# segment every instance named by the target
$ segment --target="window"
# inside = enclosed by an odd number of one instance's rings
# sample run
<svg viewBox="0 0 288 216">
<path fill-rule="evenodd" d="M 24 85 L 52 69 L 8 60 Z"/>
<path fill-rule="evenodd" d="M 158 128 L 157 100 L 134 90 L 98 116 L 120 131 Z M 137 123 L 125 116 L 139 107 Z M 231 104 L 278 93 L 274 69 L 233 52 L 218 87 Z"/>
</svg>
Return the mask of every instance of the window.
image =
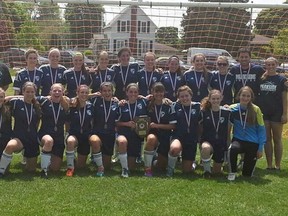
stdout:
<svg viewBox="0 0 288 216">
<path fill-rule="evenodd" d="M 148 41 L 143 41 L 142 44 L 142 52 L 143 54 L 149 51 L 149 46 L 150 48 L 149 43 Z"/>
<path fill-rule="evenodd" d="M 121 32 L 126 32 L 126 21 L 122 21 L 121 24 Z"/>
<path fill-rule="evenodd" d="M 142 33 L 146 33 L 147 31 L 146 26 L 146 22 L 142 22 Z"/>
<path fill-rule="evenodd" d="M 127 32 L 130 32 L 130 27 L 131 23 L 130 25 L 130 20 L 127 20 Z"/>
<path fill-rule="evenodd" d="M 117 23 L 117 32 L 120 32 L 120 20 L 118 20 Z"/>
<path fill-rule="evenodd" d="M 117 40 L 116 46 L 117 50 L 117 51 L 122 48 L 125 47 L 125 40 Z"/>
</svg>

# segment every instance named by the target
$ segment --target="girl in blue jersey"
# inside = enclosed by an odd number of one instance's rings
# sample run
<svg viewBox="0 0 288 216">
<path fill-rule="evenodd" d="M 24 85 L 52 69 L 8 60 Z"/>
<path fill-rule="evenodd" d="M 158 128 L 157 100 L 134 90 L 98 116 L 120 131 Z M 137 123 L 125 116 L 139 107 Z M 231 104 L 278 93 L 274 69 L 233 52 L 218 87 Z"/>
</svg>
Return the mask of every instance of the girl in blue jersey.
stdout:
<svg viewBox="0 0 288 216">
<path fill-rule="evenodd" d="M 67 167 L 66 176 L 72 177 L 74 173 L 74 166 L 75 154 L 74 150 L 77 146 L 77 151 L 78 155 L 76 163 L 77 163 L 77 168 L 81 168 L 85 167 L 86 163 L 87 157 L 90 152 L 89 138 L 91 134 L 93 115 L 94 112 L 92 102 L 87 101 L 89 93 L 89 87 L 86 85 L 80 85 L 77 90 L 77 96 L 71 101 L 68 119 L 69 125 L 68 136 L 66 142 L 66 151 Z M 93 152 L 93 145 L 92 150 Z"/>
<path fill-rule="evenodd" d="M 120 117 L 116 123 L 118 131 L 119 136 L 117 138 L 118 152 L 119 152 L 118 156 L 121 163 L 122 171 L 121 177 L 129 177 L 128 166 L 129 163 L 129 169 L 131 170 L 135 168 L 135 159 L 140 155 L 141 149 L 141 144 L 142 140 L 135 131 L 136 125 L 135 118 L 142 115 L 147 115 L 146 99 L 138 99 L 139 92 L 138 85 L 134 83 L 130 83 L 126 89 L 126 93 L 128 100 L 124 105 L 119 107 L 119 111 Z M 128 155 L 128 160 L 126 159 Z"/>
<path fill-rule="evenodd" d="M 262 111 L 265 124 L 267 140 L 265 147 L 265 151 L 267 163 L 267 169 L 270 170 L 275 169 L 280 171 L 283 149 L 282 138 L 283 124 L 287 123 L 287 89 L 284 83 L 288 80 L 284 76 L 277 74 L 276 70 L 278 63 L 277 59 L 270 57 L 265 61 L 265 65 L 266 71 L 263 75 L 261 79 L 260 86 L 260 92 L 258 98 L 258 104 Z M 273 166 L 273 151 L 274 149 L 275 161 L 275 166 Z M 272 144 L 273 139 L 274 148 Z"/>
<path fill-rule="evenodd" d="M 194 67 L 184 73 L 184 78 L 183 76 L 184 82 L 185 84 L 190 87 L 193 93 L 192 101 L 201 102 L 202 99 L 208 95 L 209 91 L 209 84 L 211 79 L 211 75 L 212 75 L 206 68 L 205 64 L 206 60 L 204 55 L 200 53 L 193 55 L 192 63 Z"/>
<path fill-rule="evenodd" d="M 39 91 L 40 89 L 43 76 L 43 72 L 36 67 L 38 62 L 38 54 L 37 50 L 33 49 L 29 49 L 25 52 L 25 56 L 27 64 L 26 68 L 23 69 L 18 72 L 13 83 L 14 95 L 17 95 L 22 94 L 22 88 L 24 84 L 25 83 L 29 81 L 34 83 L 35 84 L 37 88 L 36 95 L 39 95 Z"/>
<path fill-rule="evenodd" d="M 64 88 L 61 83 L 56 83 L 51 86 L 50 95 L 52 96 L 46 97 L 40 96 L 38 100 L 41 106 L 42 114 L 42 120 L 40 129 L 38 135 L 41 142 L 42 149 L 41 156 L 41 168 L 42 170 L 41 175 L 44 179 L 48 177 L 48 168 L 53 171 L 57 171 L 60 169 L 62 161 L 65 146 L 64 143 L 64 124 L 67 118 L 66 117 L 69 106 L 67 99 L 63 96 L 64 92 Z"/>
<path fill-rule="evenodd" d="M 48 96 L 50 92 L 51 86 L 55 83 L 62 83 L 63 85 L 63 76 L 64 72 L 66 69 L 64 66 L 59 64 L 60 58 L 60 53 L 59 49 L 55 48 L 51 48 L 48 54 L 49 64 L 44 65 L 40 66 L 40 68 L 39 69 L 43 71 L 43 76 L 41 84 L 41 95 L 44 96 Z"/>
<path fill-rule="evenodd" d="M 144 59 L 145 66 L 143 69 L 142 68 L 138 74 L 138 83 L 139 87 L 140 95 L 145 96 L 151 94 L 151 89 L 154 83 L 159 82 L 162 76 L 162 73 L 158 73 L 160 72 L 155 68 L 155 54 L 152 52 L 147 52 L 146 54 L 145 52 Z"/>
<path fill-rule="evenodd" d="M 178 155 L 182 152 L 182 168 L 183 172 L 188 173 L 192 171 L 192 165 L 195 160 L 198 138 L 198 130 L 199 122 L 201 117 L 200 112 L 200 103 L 196 102 L 192 102 L 192 90 L 188 86 L 184 85 L 178 89 L 177 94 L 179 102 L 175 103 L 173 109 L 174 109 L 177 123 L 176 124 L 176 128 L 172 136 L 172 141 L 170 145 L 170 149 L 168 155 L 168 164 L 167 171 L 166 175 L 169 177 L 173 176 L 174 170 Z"/>
<path fill-rule="evenodd" d="M 168 66 L 169 70 L 165 72 L 161 78 L 160 82 L 164 85 L 166 91 L 165 93 L 165 97 L 170 99 L 172 101 L 176 101 L 177 99 L 177 89 L 181 86 L 183 85 L 183 78 L 182 73 L 180 68 L 179 57 L 174 55 L 170 57 L 168 61 Z"/>
<path fill-rule="evenodd" d="M 66 85 L 66 95 L 70 98 L 72 98 L 76 96 L 76 92 L 79 85 L 86 84 L 84 85 L 90 86 L 91 82 L 91 77 L 89 73 L 87 71 L 84 64 L 84 57 L 82 53 L 78 52 L 73 56 L 73 68 L 71 68 L 65 71 L 64 74 L 64 78 L 63 80 Z"/>
<path fill-rule="evenodd" d="M 113 154 L 114 145 L 115 141 L 115 121 L 119 118 L 118 109 L 118 103 L 113 100 L 113 96 L 114 88 L 113 84 L 110 82 L 103 82 L 100 87 L 101 97 L 94 98 L 93 104 L 95 113 L 92 136 L 90 138 L 90 143 L 94 148 L 94 152 L 92 147 L 92 156 L 93 160 L 98 167 L 97 171 L 96 176 L 104 176 L 104 167 L 106 170 L 111 168 L 111 157 Z"/>
<path fill-rule="evenodd" d="M 237 169 L 237 158 L 238 154 L 244 153 L 244 160 L 242 174 L 244 176 L 252 177 L 253 173 L 257 159 L 261 158 L 263 153 L 264 144 L 266 143 L 266 135 L 263 117 L 260 108 L 252 103 L 254 98 L 254 94 L 251 88 L 246 85 L 239 90 L 237 99 L 240 103 L 230 105 L 231 113 L 231 122 L 233 125 L 233 135 L 232 142 L 228 150 L 228 156 L 230 168 L 230 172 L 227 179 L 231 181 L 235 180 Z"/>
<path fill-rule="evenodd" d="M 213 165 L 213 174 L 221 174 L 222 163 L 224 162 L 224 154 L 227 150 L 227 144 L 230 143 L 230 110 L 220 106 L 223 97 L 220 91 L 214 89 L 209 92 L 208 97 L 204 98 L 201 102 L 201 106 L 202 108 L 201 112 L 202 116 L 202 120 L 200 121 L 202 134 L 200 142 L 201 144 L 201 158 L 203 163 L 204 173 L 204 177 L 209 178 L 212 172 L 211 169 L 211 154 L 214 162 Z"/>
<path fill-rule="evenodd" d="M 11 113 L 8 105 L 4 103 L 5 99 L 5 92 L 1 87 L 0 89 L 0 159 L 1 157 L 3 152 L 9 140 L 11 139 L 12 135 L 11 117 Z"/>
<path fill-rule="evenodd" d="M 225 56 L 219 56 L 216 63 L 218 70 L 214 71 L 213 70 L 212 76 L 210 81 L 210 85 L 211 89 L 218 89 L 221 93 L 223 96 L 223 98 L 221 102 L 221 105 L 226 105 L 224 104 L 231 105 L 233 102 L 233 88 L 235 80 L 235 78 L 229 71 L 229 62 L 227 57 Z"/>
<path fill-rule="evenodd" d="M 90 88 L 92 89 L 92 93 L 99 92 L 100 88 L 100 85 L 104 82 L 114 82 L 115 73 L 114 70 L 108 68 L 109 60 L 109 54 L 105 51 L 101 51 L 98 58 L 98 65 L 92 73 L 91 71 L 91 76 L 92 82 Z"/>
<path fill-rule="evenodd" d="M 160 82 L 156 82 L 153 86 L 151 90 L 153 96 L 147 107 L 148 111 L 148 116 L 152 119 L 149 128 L 149 133 L 147 137 L 147 140 L 144 152 L 145 176 L 152 177 L 152 169 L 151 169 L 153 157 L 155 153 L 155 149 L 157 148 L 158 155 L 156 167 L 162 170 L 167 167 L 167 157 L 169 150 L 171 134 L 171 130 L 175 129 L 175 124 L 176 122 L 174 114 L 172 111 L 172 107 L 166 103 L 164 101 L 165 88 Z"/>
<path fill-rule="evenodd" d="M 11 107 L 12 113 L 13 118 L 14 116 L 14 122 L 13 139 L 10 140 L 7 145 L 3 152 L 0 163 L 0 175 L 3 176 L 7 168 L 11 161 L 14 152 L 18 152 L 24 149 L 24 155 L 26 158 L 26 169 L 29 171 L 35 171 L 37 163 L 37 157 L 39 154 L 39 144 L 37 138 L 37 131 L 41 113 L 39 104 L 36 100 L 35 97 L 37 89 L 35 84 L 31 82 L 27 82 L 23 85 L 22 90 L 23 96 L 19 98 L 15 96 L 7 102 Z"/>
<path fill-rule="evenodd" d="M 136 83 L 138 82 L 138 78 L 139 66 L 137 62 L 130 63 L 131 51 L 129 48 L 125 47 L 119 50 L 118 54 L 119 64 L 115 65 L 112 66 L 112 68 L 115 72 L 115 77 L 114 81 L 116 86 L 115 95 L 118 99 L 124 99 L 126 98 L 125 91 L 127 86 L 131 83 Z"/>
</svg>

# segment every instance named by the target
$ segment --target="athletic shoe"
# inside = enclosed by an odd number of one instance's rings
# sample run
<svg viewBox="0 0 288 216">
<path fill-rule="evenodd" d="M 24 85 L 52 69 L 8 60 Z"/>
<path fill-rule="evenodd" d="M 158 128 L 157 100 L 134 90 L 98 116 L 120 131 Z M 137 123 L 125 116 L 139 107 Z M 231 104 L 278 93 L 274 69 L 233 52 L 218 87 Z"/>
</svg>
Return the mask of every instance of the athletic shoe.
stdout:
<svg viewBox="0 0 288 216">
<path fill-rule="evenodd" d="M 168 166 L 167 169 L 166 176 L 168 177 L 172 177 L 174 173 L 174 169 Z"/>
<path fill-rule="evenodd" d="M 139 155 L 136 159 L 136 163 L 139 164 L 141 164 L 143 161 L 142 157 L 140 156 Z"/>
<path fill-rule="evenodd" d="M 111 162 L 114 163 L 118 162 L 119 158 L 118 160 L 118 154 L 114 155 L 112 155 Z"/>
<path fill-rule="evenodd" d="M 212 172 L 206 171 L 203 173 L 203 177 L 206 178 L 211 178 L 211 173 Z"/>
<path fill-rule="evenodd" d="M 104 175 L 104 167 L 98 167 L 98 169 L 96 175 L 98 177 L 103 177 Z"/>
<path fill-rule="evenodd" d="M 152 169 L 150 168 L 145 168 L 145 171 L 144 176 L 149 177 L 153 177 Z"/>
<path fill-rule="evenodd" d="M 48 173 L 46 171 L 42 170 L 40 174 L 41 178 L 48 179 Z"/>
<path fill-rule="evenodd" d="M 230 181 L 234 181 L 236 177 L 236 173 L 229 173 L 227 179 Z"/>
<path fill-rule="evenodd" d="M 193 161 L 192 165 L 192 169 L 193 171 L 196 170 L 197 165 L 196 161 Z"/>
<path fill-rule="evenodd" d="M 72 177 L 74 174 L 74 169 L 72 168 L 68 168 L 66 172 L 66 176 L 68 177 Z"/>
<path fill-rule="evenodd" d="M 128 169 L 124 168 L 122 170 L 121 177 L 126 178 L 130 177 L 129 176 L 129 172 Z"/>
</svg>

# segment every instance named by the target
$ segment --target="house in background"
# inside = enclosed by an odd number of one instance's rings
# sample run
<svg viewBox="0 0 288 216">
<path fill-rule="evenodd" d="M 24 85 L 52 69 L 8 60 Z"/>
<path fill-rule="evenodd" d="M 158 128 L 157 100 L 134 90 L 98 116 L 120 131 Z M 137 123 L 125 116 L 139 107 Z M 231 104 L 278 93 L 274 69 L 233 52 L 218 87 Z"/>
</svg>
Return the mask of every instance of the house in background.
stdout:
<svg viewBox="0 0 288 216">
<path fill-rule="evenodd" d="M 135 58 L 139 58 L 143 57 L 146 52 L 155 50 L 155 32 L 157 28 L 155 24 L 146 14 L 140 7 L 133 5 L 125 8 L 106 25 L 103 29 L 103 33 L 108 43 L 107 47 L 107 51 L 111 53 L 117 53 L 120 48 L 125 47 L 130 47 L 132 54 Z"/>
</svg>

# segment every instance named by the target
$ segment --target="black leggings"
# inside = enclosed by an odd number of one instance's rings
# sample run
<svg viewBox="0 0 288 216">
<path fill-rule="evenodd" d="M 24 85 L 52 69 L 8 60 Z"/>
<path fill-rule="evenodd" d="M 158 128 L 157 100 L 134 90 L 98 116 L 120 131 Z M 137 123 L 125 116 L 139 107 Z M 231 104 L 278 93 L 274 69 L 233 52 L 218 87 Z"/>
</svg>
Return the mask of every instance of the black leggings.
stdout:
<svg viewBox="0 0 288 216">
<path fill-rule="evenodd" d="M 258 144 L 256 143 L 234 139 L 233 140 L 228 150 L 228 157 L 230 164 L 230 170 L 233 174 L 237 172 L 237 160 L 238 154 L 244 153 L 244 162 L 242 171 L 242 175 L 245 176 L 252 176 L 255 166 L 257 159 Z"/>
</svg>

